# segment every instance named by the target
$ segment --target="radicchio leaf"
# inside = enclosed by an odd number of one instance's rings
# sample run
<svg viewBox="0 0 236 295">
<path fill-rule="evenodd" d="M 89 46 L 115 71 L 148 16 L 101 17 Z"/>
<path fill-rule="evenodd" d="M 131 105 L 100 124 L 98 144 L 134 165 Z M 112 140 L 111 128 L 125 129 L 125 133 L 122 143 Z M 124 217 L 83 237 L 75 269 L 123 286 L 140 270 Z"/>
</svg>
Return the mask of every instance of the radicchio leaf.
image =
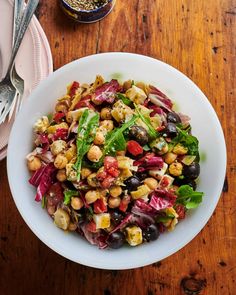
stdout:
<svg viewBox="0 0 236 295">
<path fill-rule="evenodd" d="M 155 87 L 151 85 L 149 85 L 150 91 L 149 97 L 152 103 L 156 104 L 155 102 L 159 101 L 158 102 L 157 106 L 158 105 L 162 107 L 163 107 L 169 111 L 171 111 L 172 107 L 173 107 L 173 103 L 172 102 L 165 94 Z M 151 98 L 155 98 L 156 100 L 152 101 L 154 100 Z"/>
<path fill-rule="evenodd" d="M 151 201 L 150 199 L 149 205 L 153 208 L 158 211 L 164 209 L 168 208 L 173 207 L 174 204 L 176 200 L 177 196 L 172 193 L 168 192 L 167 190 L 161 189 L 156 189 L 151 195 Z"/>
<path fill-rule="evenodd" d="M 101 249 L 105 249 L 107 246 L 106 241 L 107 237 L 99 232 L 94 232 L 88 231 L 86 222 L 80 225 L 80 229 L 81 229 L 84 235 L 84 236 L 90 244 L 95 245 L 96 245 Z"/>
<path fill-rule="evenodd" d="M 49 164 L 38 169 L 29 180 L 29 183 L 36 187 L 37 187 L 37 192 L 35 197 L 35 201 L 41 201 L 43 196 L 46 194 L 51 185 L 52 185 L 55 174 L 56 169 L 53 164 L 54 163 L 49 163 Z"/>
<path fill-rule="evenodd" d="M 36 146 L 41 146 L 42 148 L 42 152 L 40 153 L 44 153 L 48 151 L 46 150 L 48 150 L 50 145 L 48 137 L 46 134 L 38 134 L 36 139 L 35 142 Z"/>
<path fill-rule="evenodd" d="M 128 214 L 127 214 L 123 220 L 122 219 L 121 223 L 116 226 L 109 234 L 113 233 L 121 229 L 128 223 L 132 220 L 133 215 L 130 213 Z"/>
<path fill-rule="evenodd" d="M 120 86 L 117 80 L 113 79 L 111 81 L 102 85 L 95 90 L 95 96 L 93 100 L 98 102 L 100 103 L 104 102 L 109 103 L 113 103 L 115 98 L 115 93 L 119 91 L 120 87 Z"/>
<path fill-rule="evenodd" d="M 138 166 L 138 172 L 142 172 L 148 170 L 156 169 L 160 169 L 163 167 L 164 163 L 163 159 L 160 157 L 154 155 L 156 154 L 152 153 L 147 153 L 145 156 L 138 160 L 134 162 L 134 166 Z"/>
</svg>

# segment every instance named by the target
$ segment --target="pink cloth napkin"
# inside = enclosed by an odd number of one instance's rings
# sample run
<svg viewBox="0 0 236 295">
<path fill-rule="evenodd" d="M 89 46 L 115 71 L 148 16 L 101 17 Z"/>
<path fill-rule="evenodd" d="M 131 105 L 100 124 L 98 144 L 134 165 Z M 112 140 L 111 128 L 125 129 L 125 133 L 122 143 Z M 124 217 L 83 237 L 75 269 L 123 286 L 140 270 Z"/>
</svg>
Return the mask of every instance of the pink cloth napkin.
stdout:
<svg viewBox="0 0 236 295">
<path fill-rule="evenodd" d="M 23 101 L 25 101 L 30 93 L 40 82 L 42 80 L 48 76 L 53 70 L 51 51 L 45 34 L 35 16 L 34 16 L 24 37 L 23 41 L 16 58 L 16 67 L 18 74 L 25 80 L 25 89 L 23 97 Z M 5 28 L 0 30 L 0 78 L 4 78 L 11 52 L 12 40 L 12 31 L 13 9 L 13 0 L 2 0 L 0 3 L 1 18 L 0 19 L 0 28 Z M 10 121 L 0 125 L 0 160 L 6 156 L 7 150 L 7 144 L 11 128 L 14 121 L 14 116 Z"/>
</svg>

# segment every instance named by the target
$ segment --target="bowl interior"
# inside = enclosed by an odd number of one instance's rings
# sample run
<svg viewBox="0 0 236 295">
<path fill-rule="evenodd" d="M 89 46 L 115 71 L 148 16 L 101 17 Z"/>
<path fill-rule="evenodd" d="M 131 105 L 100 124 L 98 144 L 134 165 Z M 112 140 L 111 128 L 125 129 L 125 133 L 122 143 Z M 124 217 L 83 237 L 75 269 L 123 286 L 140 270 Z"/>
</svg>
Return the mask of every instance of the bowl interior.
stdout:
<svg viewBox="0 0 236 295">
<path fill-rule="evenodd" d="M 108 269 L 124 269 L 142 266 L 158 261 L 172 254 L 188 243 L 203 227 L 213 212 L 220 196 L 224 180 L 226 164 L 226 153 L 224 137 L 218 118 L 208 100 L 195 84 L 181 73 L 169 65 L 154 59 L 140 55 L 124 53 L 106 53 L 104 54 L 94 55 L 83 58 L 66 65 L 52 74 L 35 89 L 15 121 L 11 134 L 8 149 L 7 167 L 10 186 L 15 203 L 23 218 L 34 233 L 46 244 L 55 251 L 73 261 L 93 267 Z M 200 181 L 197 189 L 205 193 L 204 199 L 199 208 L 191 211 L 185 220 L 181 221 L 173 232 L 164 234 L 156 241 L 136 247 L 125 247 L 118 250 L 100 250 L 91 245 L 76 234 L 66 233 L 56 227 L 41 205 L 34 201 L 35 189 L 28 184 L 29 175 L 26 165 L 25 157 L 32 149 L 32 127 L 36 119 L 53 111 L 53 107 L 57 99 L 65 93 L 66 85 L 76 80 L 82 83 L 94 81 L 96 74 L 102 74 L 106 80 L 116 78 L 121 81 L 128 79 L 147 82 L 156 86 L 176 102 L 179 111 L 190 116 L 193 134 L 198 137 L 200 144 L 200 152 L 202 156 Z"/>
</svg>

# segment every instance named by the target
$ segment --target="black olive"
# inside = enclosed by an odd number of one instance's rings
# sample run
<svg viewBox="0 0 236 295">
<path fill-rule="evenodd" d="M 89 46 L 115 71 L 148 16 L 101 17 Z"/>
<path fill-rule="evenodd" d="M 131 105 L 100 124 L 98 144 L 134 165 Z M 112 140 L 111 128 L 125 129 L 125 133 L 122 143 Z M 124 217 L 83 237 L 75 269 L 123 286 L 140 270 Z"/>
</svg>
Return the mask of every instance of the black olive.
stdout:
<svg viewBox="0 0 236 295">
<path fill-rule="evenodd" d="M 194 191 L 196 190 L 197 186 L 196 182 L 194 180 L 190 180 L 185 184 L 187 184 L 192 187 Z"/>
<path fill-rule="evenodd" d="M 130 193 L 130 191 L 134 191 L 136 190 L 139 185 L 140 187 L 140 181 L 137 177 L 133 176 L 124 181 L 125 186 L 126 184 L 126 188 Z"/>
<path fill-rule="evenodd" d="M 173 123 L 167 123 L 166 127 L 163 129 L 162 133 L 168 137 L 172 138 L 177 136 L 178 132 L 175 124 Z"/>
<path fill-rule="evenodd" d="M 130 129 L 129 134 L 130 138 L 136 140 L 140 145 L 144 145 L 148 143 L 149 139 L 148 134 L 145 128 L 141 127 L 142 126 L 133 125 Z"/>
<path fill-rule="evenodd" d="M 180 118 L 177 114 L 173 112 L 169 112 L 167 115 L 167 122 L 174 123 L 176 124 L 181 123 L 181 119 Z"/>
<path fill-rule="evenodd" d="M 183 171 L 183 175 L 187 178 L 192 180 L 197 178 L 199 176 L 200 172 L 200 167 L 199 163 L 193 162 L 192 164 L 188 166 L 184 166 Z"/>
<path fill-rule="evenodd" d="M 147 242 L 156 240 L 159 236 L 160 234 L 158 229 L 156 225 L 154 224 L 149 225 L 146 229 L 143 229 L 143 237 Z"/>
<path fill-rule="evenodd" d="M 118 231 L 117 232 L 111 233 L 108 238 L 107 241 L 107 243 L 110 248 L 117 249 L 123 246 L 123 245 L 125 241 L 125 236 L 122 232 Z"/>
<path fill-rule="evenodd" d="M 124 218 L 122 214 L 116 211 L 114 211 L 111 213 L 110 214 L 111 219 L 114 224 L 114 225 L 118 225 L 123 219 Z"/>
<path fill-rule="evenodd" d="M 143 171 L 145 172 L 140 172 L 136 173 L 136 175 L 135 176 L 141 181 L 148 177 L 150 177 L 147 171 Z"/>
</svg>

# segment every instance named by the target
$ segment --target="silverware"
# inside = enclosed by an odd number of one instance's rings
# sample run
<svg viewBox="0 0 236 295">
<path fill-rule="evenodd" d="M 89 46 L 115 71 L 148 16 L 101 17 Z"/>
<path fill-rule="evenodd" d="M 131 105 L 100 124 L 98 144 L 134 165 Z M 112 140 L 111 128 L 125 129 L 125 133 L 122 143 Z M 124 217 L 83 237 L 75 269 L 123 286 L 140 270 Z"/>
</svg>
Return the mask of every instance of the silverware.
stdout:
<svg viewBox="0 0 236 295">
<path fill-rule="evenodd" d="M 13 84 L 11 80 L 11 73 L 17 53 L 27 28 L 34 13 L 38 4 L 39 0 L 29 0 L 25 9 L 21 20 L 18 34 L 16 37 L 16 41 L 15 41 L 10 61 L 7 72 L 5 77 L 0 83 L 0 124 L 4 122 L 6 118 L 6 117 L 10 111 L 15 98 L 17 93 L 16 87 Z"/>
<path fill-rule="evenodd" d="M 18 74 L 16 70 L 15 64 L 14 63 L 12 70 L 11 76 L 11 80 L 17 91 L 16 96 L 12 104 L 12 106 L 8 117 L 8 121 L 10 121 L 12 117 L 13 113 L 16 116 L 19 111 L 21 107 L 23 94 L 24 92 L 24 81 Z M 20 24 L 22 17 L 24 4 L 24 0 L 15 0 L 14 3 L 14 9 L 13 24 L 13 28 L 12 47 L 13 47 L 16 40 L 16 38 L 19 32 Z"/>
</svg>

